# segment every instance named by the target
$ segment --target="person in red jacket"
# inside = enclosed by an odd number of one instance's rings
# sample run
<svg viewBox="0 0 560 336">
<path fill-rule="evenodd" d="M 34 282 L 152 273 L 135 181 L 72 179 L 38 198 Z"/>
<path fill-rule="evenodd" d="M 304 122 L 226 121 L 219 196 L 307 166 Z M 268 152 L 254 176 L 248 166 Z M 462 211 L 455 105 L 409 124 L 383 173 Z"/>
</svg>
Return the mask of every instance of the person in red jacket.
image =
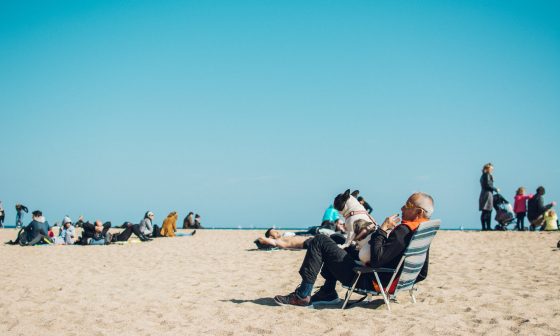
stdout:
<svg viewBox="0 0 560 336">
<path fill-rule="evenodd" d="M 524 231 L 525 229 L 524 224 L 524 220 L 526 215 L 527 209 L 527 200 L 532 198 L 533 194 L 526 195 L 525 193 L 526 191 L 524 187 L 519 187 L 514 198 L 514 211 L 516 215 L 517 221 L 517 231 Z"/>
</svg>

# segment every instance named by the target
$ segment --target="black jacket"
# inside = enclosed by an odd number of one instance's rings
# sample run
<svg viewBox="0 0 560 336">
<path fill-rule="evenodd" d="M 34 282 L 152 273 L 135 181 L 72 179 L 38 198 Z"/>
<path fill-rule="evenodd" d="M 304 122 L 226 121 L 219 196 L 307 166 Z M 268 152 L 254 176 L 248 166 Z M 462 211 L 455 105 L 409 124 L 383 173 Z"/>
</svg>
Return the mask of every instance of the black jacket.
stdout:
<svg viewBox="0 0 560 336">
<path fill-rule="evenodd" d="M 409 244 L 414 232 L 406 225 L 397 225 L 388 238 L 383 230 L 378 230 L 374 233 L 373 233 L 369 243 L 371 246 L 371 255 L 370 266 L 374 268 L 390 268 L 395 269 Z M 429 249 L 422 269 L 418 275 L 417 282 L 424 280 L 427 276 L 428 272 L 429 256 Z M 392 275 L 391 273 L 379 273 L 380 279 L 384 286 L 388 284 Z"/>
<path fill-rule="evenodd" d="M 552 204 L 544 205 L 544 199 L 542 195 L 537 194 L 532 198 L 528 200 L 528 211 L 527 218 L 531 221 L 535 220 L 536 219 L 541 215 L 542 215 L 551 208 L 552 208 Z"/>
<path fill-rule="evenodd" d="M 364 204 L 363 205 L 366 211 L 371 214 L 372 210 L 373 210 L 371 206 L 366 202 L 364 200 Z"/>
</svg>

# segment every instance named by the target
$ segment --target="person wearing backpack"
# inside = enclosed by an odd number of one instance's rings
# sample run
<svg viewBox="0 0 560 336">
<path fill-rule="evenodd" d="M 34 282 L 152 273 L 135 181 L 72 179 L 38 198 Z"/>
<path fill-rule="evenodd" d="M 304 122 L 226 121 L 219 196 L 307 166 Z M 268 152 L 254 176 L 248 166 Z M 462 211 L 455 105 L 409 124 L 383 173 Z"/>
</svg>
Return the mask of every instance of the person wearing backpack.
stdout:
<svg viewBox="0 0 560 336">
<path fill-rule="evenodd" d="M 21 228 L 15 240 L 7 242 L 7 244 L 14 245 L 18 244 L 22 246 L 31 246 L 43 243 L 52 243 L 52 241 L 48 235 L 49 229 L 49 225 L 43 216 L 41 210 L 33 211 L 33 220 L 25 227 Z"/>
</svg>

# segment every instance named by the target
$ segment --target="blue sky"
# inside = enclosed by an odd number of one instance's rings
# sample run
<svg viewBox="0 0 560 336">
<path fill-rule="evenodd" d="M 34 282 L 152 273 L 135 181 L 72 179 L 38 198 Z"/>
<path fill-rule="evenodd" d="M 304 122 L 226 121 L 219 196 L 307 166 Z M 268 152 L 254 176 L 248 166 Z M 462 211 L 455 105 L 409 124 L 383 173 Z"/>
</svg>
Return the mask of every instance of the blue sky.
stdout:
<svg viewBox="0 0 560 336">
<path fill-rule="evenodd" d="M 305 227 L 320 224 L 322 213 L 336 194 L 348 188 L 361 190 L 379 220 L 397 211 L 412 191 L 425 191 L 435 196 L 437 216 L 446 228 L 479 227 L 478 198 L 480 169 L 485 162 L 494 162 L 496 184 L 509 199 L 521 184 L 531 190 L 542 184 L 547 188 L 546 200 L 560 200 L 560 160 L 557 150 L 560 132 L 560 3 L 553 1 L 404 1 L 42 1 L 0 1 L 0 138 L 3 156 L 0 168 L 0 196 L 11 224 L 16 201 L 43 211 L 52 224 L 66 215 L 114 221 L 139 221 L 146 210 L 155 211 L 158 223 L 169 211 L 178 210 L 182 218 L 190 209 L 201 214 L 203 225 L 214 227 Z"/>
</svg>

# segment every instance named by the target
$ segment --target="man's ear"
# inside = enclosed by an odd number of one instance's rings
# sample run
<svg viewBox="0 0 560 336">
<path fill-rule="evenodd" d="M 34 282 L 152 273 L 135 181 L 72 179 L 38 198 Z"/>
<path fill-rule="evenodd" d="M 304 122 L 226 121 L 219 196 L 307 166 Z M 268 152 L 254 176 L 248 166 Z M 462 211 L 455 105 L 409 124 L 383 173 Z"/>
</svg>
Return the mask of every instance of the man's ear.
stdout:
<svg viewBox="0 0 560 336">
<path fill-rule="evenodd" d="M 344 192 L 344 196 L 347 197 L 350 195 L 350 189 L 348 189 Z"/>
</svg>

